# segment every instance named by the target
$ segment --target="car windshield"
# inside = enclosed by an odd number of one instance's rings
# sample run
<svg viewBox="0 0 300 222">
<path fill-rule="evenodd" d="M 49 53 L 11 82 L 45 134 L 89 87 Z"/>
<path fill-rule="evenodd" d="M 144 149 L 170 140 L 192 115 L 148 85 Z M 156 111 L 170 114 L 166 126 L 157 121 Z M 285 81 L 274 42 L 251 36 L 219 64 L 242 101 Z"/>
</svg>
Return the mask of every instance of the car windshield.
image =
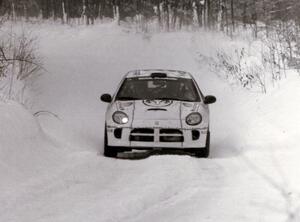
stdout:
<svg viewBox="0 0 300 222">
<path fill-rule="evenodd" d="M 117 95 L 116 100 L 175 100 L 195 102 L 200 101 L 200 98 L 195 86 L 193 79 L 175 78 L 155 78 L 141 77 L 139 78 L 129 78 L 125 79 Z"/>
</svg>

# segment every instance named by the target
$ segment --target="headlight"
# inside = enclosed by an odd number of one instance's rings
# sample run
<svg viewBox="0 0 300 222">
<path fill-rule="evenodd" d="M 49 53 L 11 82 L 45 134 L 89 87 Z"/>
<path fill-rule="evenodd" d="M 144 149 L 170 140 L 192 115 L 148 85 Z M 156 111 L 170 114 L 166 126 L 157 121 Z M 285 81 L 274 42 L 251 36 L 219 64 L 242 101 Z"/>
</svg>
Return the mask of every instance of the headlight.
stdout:
<svg viewBox="0 0 300 222">
<path fill-rule="evenodd" d="M 119 111 L 116 111 L 113 115 L 112 117 L 114 122 L 118 124 L 126 124 L 129 120 L 128 116 L 124 113 Z"/>
<path fill-rule="evenodd" d="M 197 125 L 201 123 L 202 121 L 202 117 L 200 113 L 193 113 L 189 114 L 186 118 L 186 123 L 189 125 Z"/>
</svg>

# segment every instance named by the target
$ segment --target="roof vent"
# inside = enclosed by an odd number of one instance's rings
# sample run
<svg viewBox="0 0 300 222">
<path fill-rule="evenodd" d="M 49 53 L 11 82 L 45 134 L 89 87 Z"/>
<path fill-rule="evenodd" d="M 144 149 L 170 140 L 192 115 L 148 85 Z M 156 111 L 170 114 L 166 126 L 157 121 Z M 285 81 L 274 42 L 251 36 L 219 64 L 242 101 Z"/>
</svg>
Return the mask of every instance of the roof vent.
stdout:
<svg viewBox="0 0 300 222">
<path fill-rule="evenodd" d="M 151 78 L 166 78 L 167 76 L 167 74 L 165 73 L 151 73 Z"/>
</svg>

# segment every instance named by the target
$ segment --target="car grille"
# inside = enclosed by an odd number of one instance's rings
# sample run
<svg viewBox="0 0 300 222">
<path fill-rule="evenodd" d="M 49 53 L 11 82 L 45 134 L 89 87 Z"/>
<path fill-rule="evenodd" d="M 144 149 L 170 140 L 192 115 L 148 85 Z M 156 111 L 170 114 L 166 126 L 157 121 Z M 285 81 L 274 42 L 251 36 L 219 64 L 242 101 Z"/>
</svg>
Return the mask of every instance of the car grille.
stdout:
<svg viewBox="0 0 300 222">
<path fill-rule="evenodd" d="M 175 129 L 160 129 L 160 136 L 159 138 L 160 142 L 183 142 L 184 140 L 183 134 L 181 130 Z"/>
<path fill-rule="evenodd" d="M 162 129 L 142 128 L 136 128 L 131 131 L 130 136 L 130 141 L 143 142 L 183 142 L 184 140 L 183 134 L 181 130 L 177 129 L 166 129 L 168 128 Z"/>
<path fill-rule="evenodd" d="M 133 129 L 130 134 L 130 141 L 137 141 L 150 142 L 154 142 L 154 129 L 148 128 L 135 128 L 137 129 Z"/>
</svg>

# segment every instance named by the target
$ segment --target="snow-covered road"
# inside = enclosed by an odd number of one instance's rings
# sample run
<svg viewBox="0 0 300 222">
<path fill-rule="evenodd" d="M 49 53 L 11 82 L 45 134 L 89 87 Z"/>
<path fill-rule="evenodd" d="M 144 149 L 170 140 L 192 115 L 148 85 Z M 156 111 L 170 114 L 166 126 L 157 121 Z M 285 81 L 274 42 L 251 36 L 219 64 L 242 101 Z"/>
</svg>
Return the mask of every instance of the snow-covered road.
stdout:
<svg viewBox="0 0 300 222">
<path fill-rule="evenodd" d="M 248 221 L 285 221 L 290 211 L 298 206 L 297 186 L 299 182 L 298 173 L 300 152 L 296 149 L 299 142 L 295 140 L 299 134 L 299 127 L 295 122 L 300 122 L 297 112 L 298 105 L 288 101 L 280 106 L 275 101 L 280 101 L 292 95 L 299 98 L 299 78 L 291 76 L 292 80 L 283 82 L 282 89 L 265 96 L 250 93 L 237 89 L 232 89 L 209 70 L 208 66 L 196 59 L 197 53 L 209 54 L 212 46 L 224 40 L 222 36 L 205 33 L 169 33 L 149 35 L 136 34 L 111 24 L 105 24 L 92 27 L 75 28 L 44 26 L 35 31 L 40 37 L 41 51 L 48 73 L 41 77 L 36 90 L 34 109 L 50 111 L 58 115 L 59 119 L 47 114 L 39 117 L 42 128 L 59 150 L 59 162 L 53 154 L 53 166 L 43 170 L 29 180 L 18 181 L 4 194 L 5 200 L 0 200 L 0 221 L 29 222 L 54 222 L 145 221 L 215 221 L 233 222 Z M 103 157 L 103 134 L 105 105 L 99 101 L 100 94 L 107 92 L 112 93 L 123 75 L 129 70 L 141 68 L 164 68 L 185 70 L 193 73 L 204 94 L 215 94 L 219 101 L 211 107 L 212 153 L 210 159 L 198 159 L 188 155 L 154 155 L 139 159 L 112 159 Z M 293 121 L 280 121 L 287 117 L 287 111 Z"/>
</svg>

